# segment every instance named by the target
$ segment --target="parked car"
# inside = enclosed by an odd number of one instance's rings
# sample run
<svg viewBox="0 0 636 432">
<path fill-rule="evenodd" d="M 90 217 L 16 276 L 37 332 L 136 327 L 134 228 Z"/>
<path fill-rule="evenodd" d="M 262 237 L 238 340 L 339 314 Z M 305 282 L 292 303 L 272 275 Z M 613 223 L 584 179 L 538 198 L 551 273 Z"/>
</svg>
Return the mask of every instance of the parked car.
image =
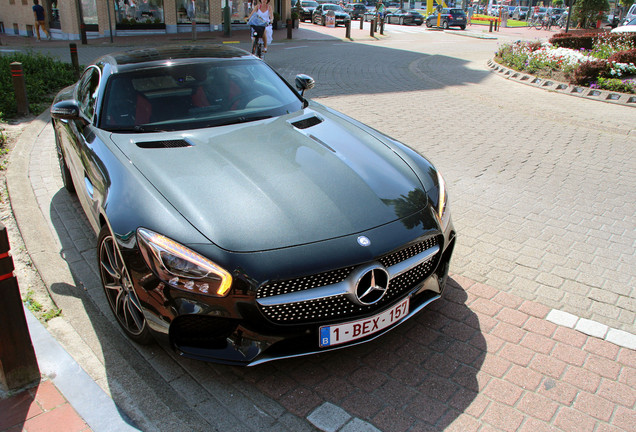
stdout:
<svg viewBox="0 0 636 432">
<path fill-rule="evenodd" d="M 440 14 L 440 27 L 447 29 L 452 26 L 459 27 L 463 30 L 465 29 L 467 20 L 465 12 L 461 9 L 457 8 L 450 9 L 445 7 Z M 428 28 L 437 26 L 438 17 L 438 13 L 436 11 L 429 15 L 426 19 L 426 25 Z"/>
<path fill-rule="evenodd" d="M 363 18 L 364 21 L 371 21 L 376 19 L 377 17 L 377 11 L 374 9 L 376 8 L 367 8 L 367 11 L 364 13 Z"/>
<path fill-rule="evenodd" d="M 53 101 L 51 116 L 63 184 L 67 191 L 75 194 L 97 236 L 97 263 L 106 299 L 125 335 L 139 343 L 152 343 L 153 337 L 185 356 L 203 360 L 244 365 L 332 350 L 372 340 L 413 316 L 443 294 L 455 240 L 444 179 L 431 163 L 411 148 L 304 96 L 315 83 L 306 75 L 295 76 L 297 91 L 267 64 L 237 47 L 218 45 L 183 46 L 178 45 L 107 54 L 88 66 L 77 83 L 61 91 Z"/>
<path fill-rule="evenodd" d="M 632 33 L 636 32 L 636 17 L 629 22 L 625 25 L 619 26 L 611 30 L 611 33 Z"/>
<path fill-rule="evenodd" d="M 635 17 L 636 19 L 636 4 L 633 4 L 627 12 L 623 19 L 621 26 L 622 25 L 626 25 L 630 23 Z"/>
<path fill-rule="evenodd" d="M 528 7 L 526 6 L 519 6 L 518 8 L 517 6 L 513 12 L 512 18 L 516 20 L 526 20 L 528 16 Z"/>
<path fill-rule="evenodd" d="M 307 20 L 311 21 L 313 12 L 318 5 L 317 1 L 307 0 L 297 0 L 296 7 L 299 13 L 299 19 L 303 22 Z"/>
<path fill-rule="evenodd" d="M 424 17 L 418 12 L 414 10 L 409 10 L 399 9 L 389 13 L 385 15 L 385 23 L 391 24 L 410 25 L 408 24 L 418 25 L 422 25 L 424 21 Z"/>
<path fill-rule="evenodd" d="M 312 15 L 312 22 L 315 24 L 326 25 L 327 17 L 327 13 L 332 10 L 335 15 L 335 25 L 346 25 L 347 22 L 350 22 L 351 18 L 340 5 L 328 3 L 324 3 L 317 6 Z"/>
<path fill-rule="evenodd" d="M 516 8 L 516 6 L 508 6 L 507 8 L 508 18 L 512 18 L 513 16 L 514 11 Z"/>
<path fill-rule="evenodd" d="M 345 6 L 345 11 L 350 15 L 351 19 L 360 19 L 364 14 L 367 10 L 366 6 L 364 4 L 360 3 L 356 3 L 352 4 L 350 3 Z"/>
</svg>

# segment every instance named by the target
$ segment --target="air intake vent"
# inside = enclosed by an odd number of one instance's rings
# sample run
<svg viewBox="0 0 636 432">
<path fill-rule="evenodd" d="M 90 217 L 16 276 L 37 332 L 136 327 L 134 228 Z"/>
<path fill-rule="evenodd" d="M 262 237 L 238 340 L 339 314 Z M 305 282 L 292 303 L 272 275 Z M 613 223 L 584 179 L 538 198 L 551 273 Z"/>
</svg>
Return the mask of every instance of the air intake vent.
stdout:
<svg viewBox="0 0 636 432">
<path fill-rule="evenodd" d="M 295 127 L 299 129 L 306 129 L 316 125 L 322 122 L 322 120 L 315 116 L 313 116 L 308 118 L 300 120 L 291 124 Z"/>
<path fill-rule="evenodd" d="M 190 147 L 191 145 L 187 141 L 180 139 L 176 140 L 167 140 L 155 141 L 141 142 L 137 142 L 137 146 L 141 148 L 147 149 L 170 148 Z"/>
</svg>

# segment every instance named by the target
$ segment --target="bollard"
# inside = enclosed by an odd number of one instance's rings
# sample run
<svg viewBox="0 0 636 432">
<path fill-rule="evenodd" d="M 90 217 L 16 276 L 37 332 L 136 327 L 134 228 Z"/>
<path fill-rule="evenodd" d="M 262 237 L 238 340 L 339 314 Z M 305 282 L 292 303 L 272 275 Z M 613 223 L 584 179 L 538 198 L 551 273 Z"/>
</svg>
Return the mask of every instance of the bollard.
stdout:
<svg viewBox="0 0 636 432">
<path fill-rule="evenodd" d="M 360 18 L 360 30 L 364 29 L 363 28 L 364 22 L 364 17 L 363 14 Z"/>
<path fill-rule="evenodd" d="M 287 29 L 287 39 L 292 39 L 292 34 L 293 22 L 291 19 L 287 19 L 286 21 Z"/>
<path fill-rule="evenodd" d="M 351 39 L 351 21 L 346 21 L 345 25 L 346 33 L 346 37 L 347 39 Z"/>
<path fill-rule="evenodd" d="M 384 35 L 384 18 L 381 18 L 380 21 L 380 34 L 383 35 Z"/>
<path fill-rule="evenodd" d="M 76 76 L 78 79 L 80 75 L 80 71 L 78 57 L 77 45 L 74 43 L 70 43 L 69 45 L 72 64 Z"/>
<path fill-rule="evenodd" d="M 491 20 L 489 20 L 489 32 L 492 32 L 493 30 L 493 21 Z"/>
<path fill-rule="evenodd" d="M 370 32 L 370 36 L 373 37 L 374 37 L 375 24 L 375 20 L 373 18 L 371 21 Z"/>
<path fill-rule="evenodd" d="M 25 116 L 29 114 L 28 101 L 26 90 L 25 81 L 22 65 L 20 62 L 12 62 L 10 66 L 17 108 L 17 113 L 20 115 Z"/>
<path fill-rule="evenodd" d="M 6 227 L 0 222 L 0 294 L 2 298 L 0 305 L 0 353 L 0 387 L 5 387 L 9 390 L 14 390 L 40 379 L 40 372 L 27 325 L 17 280 L 13 274 L 14 264 L 9 252 L 10 248 Z"/>
</svg>

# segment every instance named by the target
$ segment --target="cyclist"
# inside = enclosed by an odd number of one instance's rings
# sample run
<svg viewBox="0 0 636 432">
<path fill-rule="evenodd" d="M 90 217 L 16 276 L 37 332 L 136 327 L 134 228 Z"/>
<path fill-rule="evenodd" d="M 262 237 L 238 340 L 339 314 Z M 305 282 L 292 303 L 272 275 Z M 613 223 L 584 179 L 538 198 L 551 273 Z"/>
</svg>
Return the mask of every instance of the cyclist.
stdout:
<svg viewBox="0 0 636 432">
<path fill-rule="evenodd" d="M 383 18 L 386 10 L 382 0 L 378 0 L 378 2 L 376 5 L 376 12 L 377 10 L 378 19 L 380 22 Z"/>
<path fill-rule="evenodd" d="M 263 52 L 267 52 L 268 45 L 272 40 L 272 30 L 271 23 L 273 20 L 273 12 L 270 4 L 270 0 L 259 0 L 257 5 L 255 6 L 248 18 L 248 23 L 251 27 L 252 33 L 256 32 L 258 36 L 262 38 L 263 42 Z"/>
</svg>

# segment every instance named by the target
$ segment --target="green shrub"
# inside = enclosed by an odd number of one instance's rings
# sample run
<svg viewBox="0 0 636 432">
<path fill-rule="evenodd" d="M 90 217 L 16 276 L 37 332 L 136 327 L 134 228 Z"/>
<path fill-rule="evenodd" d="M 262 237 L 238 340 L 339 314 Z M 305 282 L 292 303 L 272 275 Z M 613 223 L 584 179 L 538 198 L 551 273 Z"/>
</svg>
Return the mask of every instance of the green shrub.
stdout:
<svg viewBox="0 0 636 432">
<path fill-rule="evenodd" d="M 615 78 L 604 78 L 600 77 L 595 85 L 590 86 L 596 88 L 617 92 L 628 93 L 636 93 L 636 79 L 623 79 L 623 80 Z"/>
<path fill-rule="evenodd" d="M 0 110 L 6 118 L 16 117 L 17 109 L 12 78 L 9 65 L 14 62 L 22 63 L 30 112 L 37 115 L 49 107 L 57 91 L 71 84 L 76 81 L 75 73 L 71 65 L 39 53 L 30 52 L 26 53 L 14 53 L 0 56 Z"/>
</svg>

